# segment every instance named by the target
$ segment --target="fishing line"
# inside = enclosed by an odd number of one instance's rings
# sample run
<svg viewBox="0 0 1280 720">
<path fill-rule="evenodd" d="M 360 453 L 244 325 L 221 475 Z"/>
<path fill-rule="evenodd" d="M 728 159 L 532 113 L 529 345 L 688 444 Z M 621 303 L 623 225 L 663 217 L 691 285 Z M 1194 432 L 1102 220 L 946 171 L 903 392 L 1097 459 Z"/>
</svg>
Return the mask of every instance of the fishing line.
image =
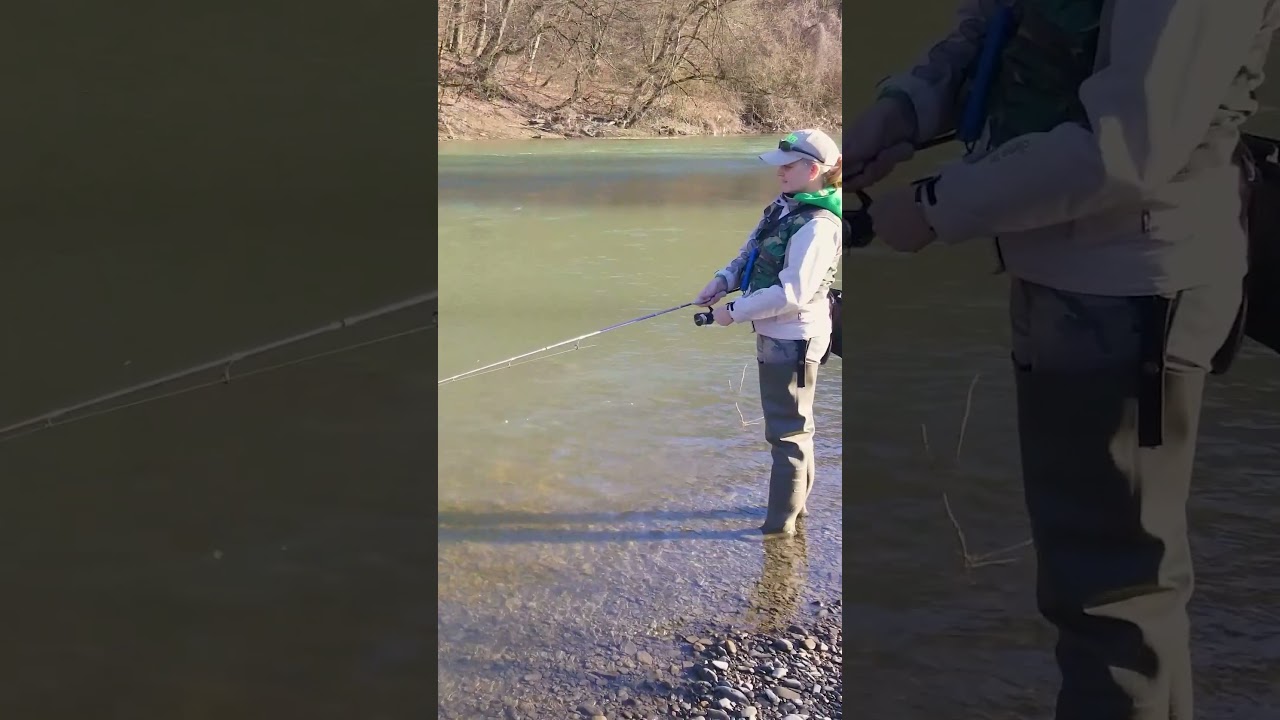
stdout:
<svg viewBox="0 0 1280 720">
<path fill-rule="evenodd" d="M 580 341 L 637 323 L 651 319 L 692 306 L 694 302 L 688 302 L 677 306 L 611 325 L 596 331 L 565 340 L 536 350 L 515 356 L 443 379 L 438 381 L 438 386 L 497 370 L 507 369 L 516 365 L 515 361 L 525 359 L 570 344 L 575 344 L 575 347 L 557 354 L 562 354 L 581 348 Z"/>
<path fill-rule="evenodd" d="M 347 317 L 316 329 L 235 353 L 220 359 L 202 364 L 66 407 L 55 410 L 0 428 L 0 444 L 55 426 L 59 426 L 227 383 L 232 380 L 231 367 L 237 362 L 323 334 L 350 327 L 363 321 L 386 315 L 437 299 L 438 293 L 432 292 L 416 296 L 361 314 Z M 388 335 L 260 368 L 235 374 L 236 379 L 250 377 L 271 372 L 307 362 L 404 337 L 437 327 L 438 322 L 433 322 Z M 72 414 L 187 377 L 218 368 L 222 368 L 222 375 L 219 379 L 130 402 L 72 416 Z"/>
<path fill-rule="evenodd" d="M 526 364 L 547 360 L 554 357 L 572 352 L 576 350 L 596 347 L 596 345 L 585 345 L 579 346 L 541 357 L 526 359 L 520 362 L 515 362 L 509 365 L 487 369 L 482 372 L 476 372 L 472 377 L 477 377 Z"/>
</svg>

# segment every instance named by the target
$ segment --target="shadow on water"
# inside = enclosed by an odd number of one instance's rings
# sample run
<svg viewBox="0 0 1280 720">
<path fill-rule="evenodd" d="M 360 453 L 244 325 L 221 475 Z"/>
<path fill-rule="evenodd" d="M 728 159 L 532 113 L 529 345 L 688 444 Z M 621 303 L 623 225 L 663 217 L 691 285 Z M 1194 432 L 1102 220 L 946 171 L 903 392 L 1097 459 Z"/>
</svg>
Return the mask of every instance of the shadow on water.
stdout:
<svg viewBox="0 0 1280 720">
<path fill-rule="evenodd" d="M 458 511 L 444 511 L 439 514 L 438 538 L 440 542 L 479 542 L 497 544 L 536 543 L 610 543 L 645 541 L 712 540 L 758 540 L 757 523 L 747 523 L 740 527 L 722 528 L 689 525 L 694 522 L 715 520 L 744 521 L 764 515 L 759 508 L 741 507 L 728 509 L 690 510 L 673 511 L 663 510 L 611 512 L 547 513 L 512 512 L 481 513 Z M 648 527 L 655 522 L 671 522 L 683 524 L 676 528 Z M 625 527 L 623 522 L 639 527 Z"/>
<path fill-rule="evenodd" d="M 744 506 L 735 508 L 673 511 L 663 510 L 588 513 L 545 513 L 511 512 L 479 513 L 459 511 L 440 512 L 438 537 L 443 542 L 529 543 L 536 542 L 608 542 L 694 539 L 703 540 L 738 540 L 761 544 L 763 561 L 760 577 L 748 604 L 748 619 L 754 618 L 771 628 L 790 621 L 799 610 L 808 570 L 808 542 L 803 519 L 796 535 L 763 537 L 754 522 L 745 527 L 727 528 L 684 527 L 672 530 L 614 527 L 595 530 L 576 530 L 563 526 L 610 524 L 626 519 L 642 523 L 661 520 L 682 523 L 710 520 L 739 520 L 764 517 L 762 508 Z"/>
</svg>

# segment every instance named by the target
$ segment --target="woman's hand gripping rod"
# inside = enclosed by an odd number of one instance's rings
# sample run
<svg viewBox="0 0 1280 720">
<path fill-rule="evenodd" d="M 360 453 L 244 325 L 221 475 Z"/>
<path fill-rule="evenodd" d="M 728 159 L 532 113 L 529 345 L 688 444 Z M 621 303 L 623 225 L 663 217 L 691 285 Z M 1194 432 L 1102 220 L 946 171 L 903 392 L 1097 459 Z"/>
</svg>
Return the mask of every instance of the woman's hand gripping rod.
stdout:
<svg viewBox="0 0 1280 720">
<path fill-rule="evenodd" d="M 842 218 L 843 232 L 843 243 L 845 250 L 866 247 L 875 239 L 876 235 L 870 212 L 872 201 L 871 197 L 862 189 L 854 191 L 860 205 L 851 212 L 845 211 Z M 956 133 L 952 132 L 934 138 L 917 146 L 917 150 L 929 149 L 957 139 Z"/>
</svg>

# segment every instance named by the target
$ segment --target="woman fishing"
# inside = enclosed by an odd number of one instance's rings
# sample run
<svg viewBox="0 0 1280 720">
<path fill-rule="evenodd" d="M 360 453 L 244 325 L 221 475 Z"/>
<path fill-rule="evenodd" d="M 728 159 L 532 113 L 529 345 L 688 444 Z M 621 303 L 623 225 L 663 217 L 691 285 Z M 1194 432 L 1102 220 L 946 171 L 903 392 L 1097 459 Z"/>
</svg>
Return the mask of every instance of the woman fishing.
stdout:
<svg viewBox="0 0 1280 720">
<path fill-rule="evenodd" d="M 842 248 L 841 154 L 835 142 L 819 129 L 803 129 L 786 136 L 776 148 L 758 157 L 775 168 L 781 193 L 765 208 L 763 216 L 735 258 L 710 281 L 694 299 L 694 304 L 712 309 L 716 325 L 750 322 L 756 335 L 756 350 L 765 432 L 772 454 L 767 515 L 761 530 L 765 535 L 794 534 L 798 518 L 807 515 L 806 501 L 815 481 L 814 404 L 818 366 L 826 362 L 830 347 L 832 327 L 827 291 L 834 282 Z M 718 302 L 734 290 L 742 290 L 739 299 L 717 306 Z"/>
</svg>

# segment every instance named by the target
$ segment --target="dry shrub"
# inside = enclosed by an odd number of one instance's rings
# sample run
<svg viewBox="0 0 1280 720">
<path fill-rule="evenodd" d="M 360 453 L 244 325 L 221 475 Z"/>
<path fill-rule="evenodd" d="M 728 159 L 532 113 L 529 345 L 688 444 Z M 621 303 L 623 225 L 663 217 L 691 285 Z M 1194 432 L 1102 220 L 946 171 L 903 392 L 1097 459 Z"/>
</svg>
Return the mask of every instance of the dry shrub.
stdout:
<svg viewBox="0 0 1280 720">
<path fill-rule="evenodd" d="M 831 126 L 840 125 L 842 96 L 841 81 L 841 19 L 838 11 L 817 0 L 803 0 L 798 2 L 757 4 L 755 13 L 743 13 L 741 32 L 743 42 L 750 41 L 750 51 L 741 52 L 732 58 L 730 83 L 740 93 L 744 122 L 773 130 L 817 124 Z"/>
<path fill-rule="evenodd" d="M 680 93 L 670 96 L 657 110 L 665 117 L 653 119 L 653 123 L 670 125 L 677 131 L 717 136 L 742 132 L 743 128 L 739 111 L 740 101 L 736 93 L 707 84 L 703 87 L 692 88 L 688 94 Z"/>
</svg>

